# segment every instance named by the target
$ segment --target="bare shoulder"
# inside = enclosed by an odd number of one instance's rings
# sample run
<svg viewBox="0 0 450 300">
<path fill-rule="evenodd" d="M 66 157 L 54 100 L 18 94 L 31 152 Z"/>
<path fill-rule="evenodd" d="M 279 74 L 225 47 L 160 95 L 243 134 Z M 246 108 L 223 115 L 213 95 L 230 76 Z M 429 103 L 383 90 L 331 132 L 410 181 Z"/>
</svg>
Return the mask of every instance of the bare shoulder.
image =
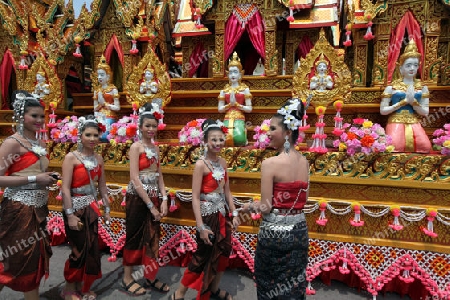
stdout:
<svg viewBox="0 0 450 300">
<path fill-rule="evenodd" d="M 203 168 L 205 165 L 205 163 L 203 159 L 198 159 L 195 164 L 195 168 L 201 168 L 199 167 Z"/>
<path fill-rule="evenodd" d="M 274 166 L 276 164 L 277 158 L 278 157 L 275 156 L 268 158 L 264 160 L 263 161 L 261 165 L 262 169 L 263 167 L 268 168 Z"/>
<path fill-rule="evenodd" d="M 97 160 L 99 164 L 103 165 L 103 161 L 104 162 L 103 158 L 100 154 L 96 153 L 95 155 Z"/>
</svg>

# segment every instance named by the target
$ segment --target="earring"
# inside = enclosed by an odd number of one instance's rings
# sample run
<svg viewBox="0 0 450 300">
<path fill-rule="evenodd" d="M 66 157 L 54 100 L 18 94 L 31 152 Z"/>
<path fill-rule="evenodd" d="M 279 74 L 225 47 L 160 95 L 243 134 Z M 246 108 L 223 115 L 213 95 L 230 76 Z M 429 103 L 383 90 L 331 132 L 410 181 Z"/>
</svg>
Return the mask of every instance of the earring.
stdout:
<svg viewBox="0 0 450 300">
<path fill-rule="evenodd" d="M 286 134 L 285 139 L 285 141 L 283 145 L 285 153 L 287 153 L 288 154 L 290 150 L 290 145 L 289 138 Z"/>
<path fill-rule="evenodd" d="M 206 159 L 208 148 L 206 144 L 203 144 L 204 149 L 203 150 L 204 153 L 203 154 Z"/>
</svg>

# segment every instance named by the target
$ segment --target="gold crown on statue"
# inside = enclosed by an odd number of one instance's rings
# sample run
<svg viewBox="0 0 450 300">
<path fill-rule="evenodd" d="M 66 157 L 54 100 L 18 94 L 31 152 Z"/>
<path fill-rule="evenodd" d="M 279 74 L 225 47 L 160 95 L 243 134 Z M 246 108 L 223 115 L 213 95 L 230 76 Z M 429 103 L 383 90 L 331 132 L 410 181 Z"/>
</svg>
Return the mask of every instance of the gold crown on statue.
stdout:
<svg viewBox="0 0 450 300">
<path fill-rule="evenodd" d="M 97 72 L 101 69 L 105 70 L 105 71 L 109 76 L 112 73 L 111 68 L 107 62 L 105 57 L 106 56 L 102 55 L 99 64 L 97 66 Z"/>
<path fill-rule="evenodd" d="M 41 66 L 36 74 L 38 74 L 44 77 L 46 77 L 46 74 L 42 67 L 43 66 Z"/>
<path fill-rule="evenodd" d="M 421 55 L 418 51 L 418 49 L 414 39 L 411 39 L 405 49 L 403 53 L 400 57 L 399 62 L 400 65 L 403 65 L 404 61 L 409 58 L 416 58 L 420 60 L 421 56 Z"/>
<path fill-rule="evenodd" d="M 150 71 L 153 75 L 155 71 L 155 70 L 153 66 L 152 67 L 151 63 L 149 63 L 144 71 L 144 74 L 146 71 Z"/>
<path fill-rule="evenodd" d="M 329 64 L 327 60 L 325 58 L 323 53 L 321 53 L 318 60 L 317 60 L 315 64 L 316 68 L 320 63 L 323 63 L 327 65 L 328 68 L 328 64 Z"/>
<path fill-rule="evenodd" d="M 228 66 L 228 68 L 233 67 L 233 66 L 238 68 L 241 72 L 242 70 L 242 65 L 238 56 L 236 52 L 234 52 Z"/>
</svg>

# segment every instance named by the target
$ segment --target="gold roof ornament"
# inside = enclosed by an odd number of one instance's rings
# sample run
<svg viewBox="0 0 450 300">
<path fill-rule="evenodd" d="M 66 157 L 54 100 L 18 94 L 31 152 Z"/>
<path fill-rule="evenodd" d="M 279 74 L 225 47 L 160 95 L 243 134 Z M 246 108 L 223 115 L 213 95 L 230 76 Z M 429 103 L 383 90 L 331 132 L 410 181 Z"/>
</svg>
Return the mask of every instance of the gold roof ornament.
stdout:
<svg viewBox="0 0 450 300">
<path fill-rule="evenodd" d="M 97 73 L 99 69 L 101 69 L 105 70 L 106 73 L 111 76 L 112 75 L 112 71 L 111 68 L 107 62 L 105 57 L 102 53 L 99 64 L 97 66 Z"/>
<path fill-rule="evenodd" d="M 40 67 L 36 74 L 38 74 L 44 77 L 46 77 L 46 74 L 41 65 Z"/>
</svg>

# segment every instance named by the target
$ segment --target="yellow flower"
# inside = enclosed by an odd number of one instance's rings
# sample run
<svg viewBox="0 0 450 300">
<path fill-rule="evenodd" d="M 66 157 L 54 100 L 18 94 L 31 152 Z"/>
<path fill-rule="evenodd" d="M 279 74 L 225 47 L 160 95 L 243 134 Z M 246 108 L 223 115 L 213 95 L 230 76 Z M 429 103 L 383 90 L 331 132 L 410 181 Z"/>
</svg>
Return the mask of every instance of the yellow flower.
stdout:
<svg viewBox="0 0 450 300">
<path fill-rule="evenodd" d="M 364 120 L 363 127 L 366 128 L 371 128 L 373 125 L 372 121 L 367 121 L 369 120 L 365 121 Z"/>
<path fill-rule="evenodd" d="M 115 140 L 113 139 L 111 139 L 110 142 L 111 146 L 116 146 L 117 144 Z"/>
<path fill-rule="evenodd" d="M 386 147 L 386 152 L 390 153 L 394 151 L 395 147 L 392 145 L 390 145 Z"/>
<path fill-rule="evenodd" d="M 266 131 L 266 132 L 269 131 L 269 126 L 265 124 L 261 126 L 261 130 Z"/>
<path fill-rule="evenodd" d="M 260 201 L 260 197 L 258 196 L 254 196 L 253 199 L 253 201 Z"/>
<path fill-rule="evenodd" d="M 450 146 L 450 140 L 446 140 L 445 142 L 444 140 L 443 147 L 449 148 Z"/>
<path fill-rule="evenodd" d="M 344 152 L 347 148 L 346 144 L 341 142 L 339 145 L 339 151 L 343 152 L 343 150 Z"/>
<path fill-rule="evenodd" d="M 326 107 L 322 106 L 319 106 L 315 108 L 315 113 L 318 115 L 324 115 L 326 110 Z"/>
</svg>

